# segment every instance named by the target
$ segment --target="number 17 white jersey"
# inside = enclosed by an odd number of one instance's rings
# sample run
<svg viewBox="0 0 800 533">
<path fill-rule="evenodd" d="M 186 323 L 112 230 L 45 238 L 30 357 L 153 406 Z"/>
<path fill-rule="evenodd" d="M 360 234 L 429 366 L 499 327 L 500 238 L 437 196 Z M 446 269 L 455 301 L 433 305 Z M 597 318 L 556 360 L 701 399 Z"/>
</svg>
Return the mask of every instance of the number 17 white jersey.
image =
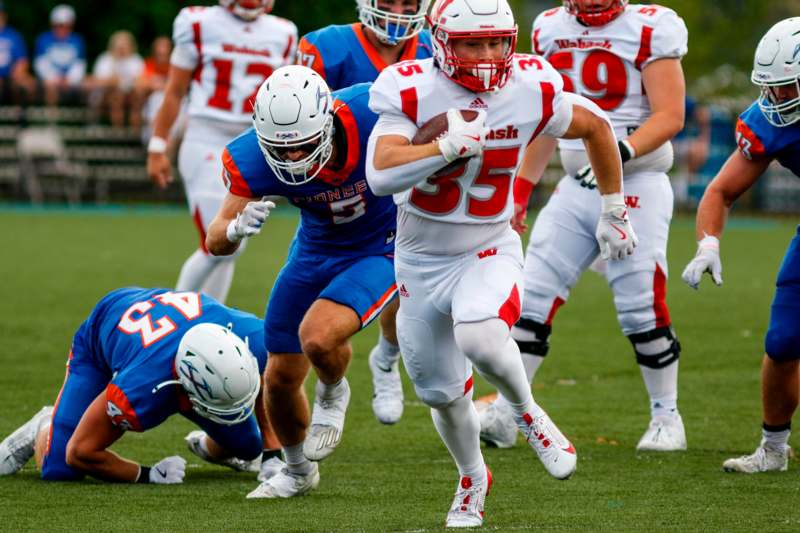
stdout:
<svg viewBox="0 0 800 533">
<path fill-rule="evenodd" d="M 177 67 L 194 71 L 189 96 L 189 117 L 199 117 L 229 123 L 249 124 L 252 118 L 253 104 L 257 90 L 265 79 L 277 68 L 293 62 L 297 40 L 297 29 L 293 23 L 285 19 L 265 14 L 250 22 L 240 19 L 221 6 L 183 8 L 174 21 L 173 38 L 175 48 L 170 62 Z"/>
<path fill-rule="evenodd" d="M 561 7 L 548 10 L 540 14 L 533 23 L 532 46 L 535 52 L 545 57 L 564 77 L 564 91 L 577 93 L 593 101 L 608 114 L 619 138 L 624 138 L 650 116 L 651 110 L 642 80 L 642 70 L 653 61 L 665 58 L 680 58 L 687 53 L 688 33 L 683 20 L 671 9 L 656 5 L 631 5 L 616 18 L 603 26 L 585 26 Z M 564 148 L 583 150 L 581 140 L 563 140 L 559 143 Z"/>
<path fill-rule="evenodd" d="M 433 59 L 407 61 L 387 67 L 379 76 L 370 90 L 370 110 L 382 116 L 387 115 L 393 124 L 406 123 L 408 127 L 401 133 L 397 131 L 380 131 L 380 120 L 372 136 L 399 133 L 411 140 L 417 128 L 448 109 L 485 110 L 487 115 L 485 124 L 490 130 L 482 155 L 471 158 L 448 173 L 440 172 L 407 191 L 395 195 L 395 203 L 402 209 L 421 217 L 442 222 L 476 224 L 509 221 L 513 212 L 513 179 L 529 142 L 542 133 L 559 138 L 568 128 L 572 119 L 572 107 L 562 95 L 562 78 L 545 60 L 537 56 L 518 54 L 513 58 L 513 69 L 505 86 L 497 91 L 475 93 L 453 82 L 434 65 Z"/>
</svg>

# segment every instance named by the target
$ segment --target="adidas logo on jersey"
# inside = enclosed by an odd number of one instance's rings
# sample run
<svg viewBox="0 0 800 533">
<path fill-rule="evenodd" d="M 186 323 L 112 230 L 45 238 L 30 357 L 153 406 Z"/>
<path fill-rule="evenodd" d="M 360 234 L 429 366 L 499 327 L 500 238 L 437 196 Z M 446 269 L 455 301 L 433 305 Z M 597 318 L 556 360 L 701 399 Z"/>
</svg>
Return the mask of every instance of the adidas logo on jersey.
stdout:
<svg viewBox="0 0 800 533">
<path fill-rule="evenodd" d="M 398 291 L 400 296 L 402 297 L 406 297 L 406 298 L 410 297 L 410 295 L 408 291 L 406 289 L 404 284 L 401 284 Z"/>
<path fill-rule="evenodd" d="M 483 100 L 479 97 L 473 100 L 469 105 L 470 110 L 471 109 L 487 109 L 488 107 Z"/>
<path fill-rule="evenodd" d="M 513 127 L 512 125 L 509 125 L 504 128 L 499 129 L 490 131 L 487 136 L 487 140 L 496 140 L 513 139 L 517 139 L 519 134 L 518 129 Z"/>
</svg>

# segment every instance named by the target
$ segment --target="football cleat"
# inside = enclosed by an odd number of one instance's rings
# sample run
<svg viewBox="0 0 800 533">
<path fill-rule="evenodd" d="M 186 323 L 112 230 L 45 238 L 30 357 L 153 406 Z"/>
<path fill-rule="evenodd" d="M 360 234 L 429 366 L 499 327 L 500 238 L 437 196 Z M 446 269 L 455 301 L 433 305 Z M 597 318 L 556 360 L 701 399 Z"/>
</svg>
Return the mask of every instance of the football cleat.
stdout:
<svg viewBox="0 0 800 533">
<path fill-rule="evenodd" d="M 687 450 L 687 443 L 684 426 L 680 414 L 673 415 L 657 416 L 652 419 L 648 428 L 638 443 L 636 449 L 640 451 L 660 451 L 662 452 L 673 451 Z"/>
<path fill-rule="evenodd" d="M 272 457 L 266 461 L 262 461 L 257 479 L 259 482 L 264 482 L 278 474 L 281 470 L 287 466 L 284 461 L 277 457 Z"/>
<path fill-rule="evenodd" d="M 518 420 L 518 426 L 529 444 L 534 450 L 549 474 L 557 479 L 563 480 L 568 478 L 575 472 L 577 459 L 576 451 L 573 445 L 562 433 L 543 410 L 541 415 L 533 417 L 526 413 Z"/>
<path fill-rule="evenodd" d="M 220 460 L 211 457 L 201 444 L 202 440 L 207 437 L 205 431 L 195 430 L 189 433 L 185 438 L 189 450 L 194 454 L 207 462 L 224 466 L 240 472 L 259 472 L 261 464 L 261 457 L 249 461 L 233 457 Z"/>
<path fill-rule="evenodd" d="M 788 460 L 791 454 L 791 447 L 785 446 L 783 450 L 777 450 L 771 447 L 766 446 L 763 440 L 753 454 L 729 459 L 723 463 L 723 470 L 727 472 L 754 473 L 773 471 L 786 471 L 788 468 Z"/>
<path fill-rule="evenodd" d="M 460 479 L 451 508 L 447 515 L 446 522 L 446 528 L 463 528 L 478 527 L 482 526 L 484 517 L 484 505 L 486 497 L 491 489 L 492 481 L 492 476 L 490 471 L 487 466 L 487 478 L 482 484 L 473 484 L 472 479 L 465 476 Z"/>
<path fill-rule="evenodd" d="M 480 437 L 487 445 L 499 448 L 512 448 L 516 443 L 518 428 L 511 410 L 506 402 L 495 401 L 487 404 L 481 401 L 476 401 L 475 404 L 478 411 L 480 426 Z"/>
<path fill-rule="evenodd" d="M 311 462 L 311 470 L 305 475 L 297 474 L 289 472 L 287 468 L 283 468 L 280 472 L 261 484 L 254 490 L 247 495 L 247 499 L 271 498 L 288 498 L 305 495 L 312 490 L 318 487 L 320 480 L 319 469 L 317 463 Z"/>
<path fill-rule="evenodd" d="M 375 346 L 370 353 L 368 360 L 372 376 L 374 393 L 372 400 L 372 407 L 375 417 L 383 424 L 396 424 L 403 415 L 403 391 L 399 368 L 399 361 L 394 363 L 387 371 L 379 366 L 376 360 L 380 346 Z"/>
<path fill-rule="evenodd" d="M 45 406 L 29 420 L 0 443 L 0 476 L 10 475 L 19 471 L 30 459 L 34 455 L 36 438 L 42 425 L 51 419 L 54 410 L 53 406 Z"/>
<path fill-rule="evenodd" d="M 304 454 L 310 461 L 320 461 L 332 454 L 337 445 L 341 442 L 346 412 L 350 397 L 350 389 L 347 380 L 343 378 L 344 391 L 338 398 L 330 399 L 321 399 L 318 393 L 316 396 L 311 419 L 311 424 L 304 442 L 303 449 Z"/>
</svg>

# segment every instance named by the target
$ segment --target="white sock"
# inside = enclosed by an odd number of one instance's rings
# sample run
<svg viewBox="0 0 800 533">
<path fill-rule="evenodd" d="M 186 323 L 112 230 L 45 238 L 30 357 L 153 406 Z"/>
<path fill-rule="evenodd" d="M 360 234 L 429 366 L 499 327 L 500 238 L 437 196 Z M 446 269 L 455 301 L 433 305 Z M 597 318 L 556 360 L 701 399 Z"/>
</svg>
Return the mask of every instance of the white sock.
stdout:
<svg viewBox="0 0 800 533">
<path fill-rule="evenodd" d="M 521 353 L 522 361 L 525 369 L 525 373 L 529 383 L 533 383 L 532 382 L 538 370 L 545 358 L 541 356 L 525 353 Z"/>
<path fill-rule="evenodd" d="M 480 442 L 479 438 L 480 426 L 479 418 L 469 394 L 452 402 L 447 406 L 441 409 L 431 408 L 431 414 L 434 425 L 456 464 L 460 475 L 470 477 L 475 485 L 482 483 L 486 480 L 486 466 L 480 450 Z"/>
<path fill-rule="evenodd" d="M 499 319 L 491 319 L 482 322 L 474 323 L 460 323 L 455 328 L 455 338 L 459 347 L 471 361 L 480 374 L 495 387 L 508 403 L 517 418 L 524 414 L 533 412 L 535 405 L 532 397 L 530 385 L 526 378 L 519 349 L 516 343 L 510 336 L 507 324 Z"/>
<path fill-rule="evenodd" d="M 216 258 L 205 253 L 202 250 L 198 249 L 186 260 L 181 269 L 178 280 L 175 287 L 176 291 L 201 291 L 206 280 L 218 262 Z"/>
<path fill-rule="evenodd" d="M 787 429 L 779 431 L 771 431 L 762 428 L 763 442 L 764 446 L 776 450 L 783 451 L 788 445 L 788 441 L 791 433 L 790 429 Z"/>
<path fill-rule="evenodd" d="M 677 415 L 678 377 L 678 359 L 667 366 L 662 368 L 652 368 L 642 365 L 640 367 L 644 382 L 650 398 L 651 410 L 651 417 Z M 647 342 L 636 343 L 635 350 L 645 356 L 661 354 L 665 352 L 670 348 L 671 340 L 664 337 L 660 337 Z"/>
<path fill-rule="evenodd" d="M 319 380 L 317 381 L 316 388 L 316 394 L 320 399 L 330 400 L 338 398 L 345 392 L 344 382 L 344 378 L 333 384 L 326 384 Z"/>
<path fill-rule="evenodd" d="M 208 448 L 207 443 L 208 435 L 204 434 L 202 438 L 199 441 L 199 447 L 206 457 L 210 457 L 209 449 Z"/>
<path fill-rule="evenodd" d="M 301 443 L 296 445 L 284 447 L 283 451 L 288 471 L 292 473 L 303 475 L 307 474 L 311 469 L 311 463 L 305 456 L 303 452 L 303 443 Z"/>
<path fill-rule="evenodd" d="M 400 347 L 388 341 L 381 333 L 379 336 L 378 347 L 379 349 L 376 353 L 375 361 L 380 368 L 388 371 L 398 360 L 400 356 Z"/>
<path fill-rule="evenodd" d="M 202 286 L 202 292 L 205 293 L 221 303 L 225 303 L 231 286 L 235 268 L 235 257 L 226 257 L 218 262 L 209 273 Z"/>
</svg>

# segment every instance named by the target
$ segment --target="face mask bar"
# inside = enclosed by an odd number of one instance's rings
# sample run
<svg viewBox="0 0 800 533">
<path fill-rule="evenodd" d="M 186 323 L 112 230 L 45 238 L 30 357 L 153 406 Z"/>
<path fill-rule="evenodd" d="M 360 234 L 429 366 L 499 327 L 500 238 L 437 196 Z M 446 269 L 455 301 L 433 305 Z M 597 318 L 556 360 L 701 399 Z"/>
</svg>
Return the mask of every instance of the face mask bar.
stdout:
<svg viewBox="0 0 800 533">
<path fill-rule="evenodd" d="M 565 8 L 568 13 L 575 16 L 579 21 L 588 26 L 601 26 L 610 22 L 623 12 L 628 2 L 627 0 L 614 0 L 606 7 L 599 7 L 585 6 L 581 0 L 565 0 L 564 3 Z"/>
<path fill-rule="evenodd" d="M 381 41 L 387 44 L 394 45 L 414 37 L 423 29 L 425 22 L 425 8 L 429 2 L 420 0 L 417 12 L 412 14 L 401 14 L 391 13 L 378 8 L 376 0 L 372 0 L 366 5 L 359 7 L 359 17 L 362 23 L 373 31 Z"/>
<path fill-rule="evenodd" d="M 778 82 L 768 82 L 753 80 L 761 89 L 761 96 L 758 101 L 759 107 L 767 121 L 772 125 L 778 127 L 785 127 L 800 121 L 800 77 L 793 80 L 782 80 Z M 794 97 L 786 98 L 781 99 L 779 89 L 789 87 L 794 89 Z"/>
<path fill-rule="evenodd" d="M 442 69 L 452 73 L 452 79 L 463 86 L 475 92 L 485 92 L 502 88 L 507 82 L 512 67 L 513 55 L 516 46 L 517 28 L 513 30 L 501 30 L 481 32 L 455 33 L 439 32 L 439 38 L 444 41 L 448 53 Z M 453 50 L 453 41 L 468 38 L 500 38 L 506 40 L 503 58 L 498 60 L 468 60 L 457 57 Z"/>
<path fill-rule="evenodd" d="M 310 137 L 302 139 L 289 141 L 277 141 L 265 138 L 257 133 L 259 145 L 269 166 L 279 180 L 289 185 L 302 185 L 314 179 L 332 156 L 332 141 L 333 117 L 329 116 L 320 132 Z M 281 154 L 285 155 L 290 150 L 302 150 L 310 145 L 315 146 L 314 150 L 307 156 L 297 161 L 286 160 Z"/>
</svg>

